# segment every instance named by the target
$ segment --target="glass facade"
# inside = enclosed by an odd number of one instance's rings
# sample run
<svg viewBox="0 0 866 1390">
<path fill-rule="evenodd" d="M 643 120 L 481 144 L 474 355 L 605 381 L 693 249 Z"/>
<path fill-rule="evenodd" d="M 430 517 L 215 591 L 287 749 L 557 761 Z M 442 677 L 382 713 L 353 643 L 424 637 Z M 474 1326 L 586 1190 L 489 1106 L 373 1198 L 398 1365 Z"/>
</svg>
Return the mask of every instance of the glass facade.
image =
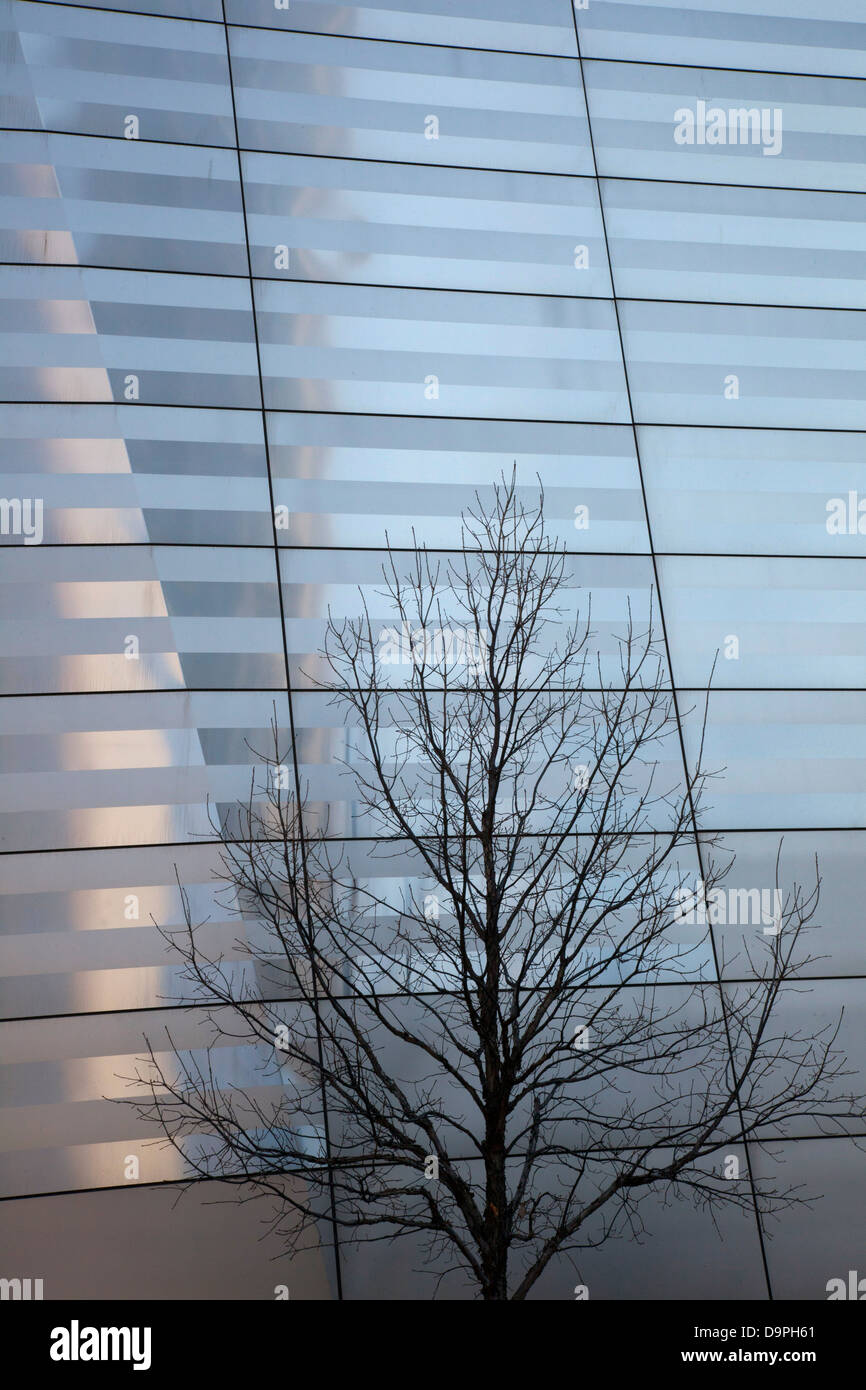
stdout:
<svg viewBox="0 0 866 1390">
<path fill-rule="evenodd" d="M 281 1273 L 255 1207 L 210 1206 L 201 1187 L 172 1211 L 179 1160 L 113 1100 L 143 1046 L 200 1048 L 199 1014 L 174 1003 L 179 974 L 157 929 L 183 922 L 178 876 L 230 972 L 246 969 L 237 925 L 216 896 L 214 825 L 245 792 L 271 720 L 296 730 L 297 770 L 364 872 L 383 874 L 338 775 L 348 730 L 313 682 L 327 615 L 356 613 L 359 587 L 374 607 L 384 545 L 459 546 L 461 510 L 513 465 L 527 490 L 542 478 L 551 531 L 568 546 L 568 593 L 591 592 L 603 661 L 616 658 L 613 631 L 627 599 L 639 618 L 659 603 L 682 733 L 663 757 L 693 765 L 713 660 L 706 762 L 720 768 L 696 832 L 716 830 L 737 856 L 737 885 L 772 886 L 780 836 L 786 876 L 807 879 L 816 853 L 825 879 L 813 961 L 784 1021 L 791 1030 L 845 1009 L 842 1042 L 866 1090 L 858 868 L 866 823 L 866 122 L 866 15 L 856 0 L 587 0 L 373 0 L 359 5 L 306 0 L 140 0 L 134 7 L 0 0 L 0 201 L 2 586 L 0 871 L 2 1094 L 0 1188 L 4 1262 L 45 1281 L 46 1297 L 270 1298 Z M 720 1242 L 709 1216 L 681 1205 L 646 1209 L 647 1242 L 616 1241 L 580 1258 L 593 1298 L 824 1298 L 826 1281 L 858 1265 L 851 1220 L 862 1156 L 849 1134 L 826 1137 L 803 1125 L 743 1154 L 757 1173 L 779 1155 L 787 1182 L 805 1182 L 822 1201 L 777 1223 L 729 1213 Z M 333 1253 L 312 1243 L 290 1269 L 291 1298 L 333 1298 L 358 1298 L 429 1298 L 432 1289 L 411 1242 Z M 743 976 L 732 927 L 700 974 L 725 992 Z M 572 1265 L 551 1264 L 534 1296 L 572 1298 Z M 244 1048 L 224 1047 L 225 1076 L 249 1077 Z M 409 856 L 391 863 L 395 885 L 418 878 Z M 438 1296 L 467 1296 L 455 1275 Z"/>
</svg>

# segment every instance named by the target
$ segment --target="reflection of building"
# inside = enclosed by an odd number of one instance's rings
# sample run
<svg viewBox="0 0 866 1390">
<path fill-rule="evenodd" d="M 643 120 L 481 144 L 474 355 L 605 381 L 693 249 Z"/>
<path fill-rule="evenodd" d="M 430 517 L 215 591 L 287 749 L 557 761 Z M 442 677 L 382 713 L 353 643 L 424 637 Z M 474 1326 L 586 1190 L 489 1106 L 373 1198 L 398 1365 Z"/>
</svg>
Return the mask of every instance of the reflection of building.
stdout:
<svg viewBox="0 0 866 1390">
<path fill-rule="evenodd" d="M 210 0 L 137 0 L 136 11 L 2 0 L 6 70 L 2 280 L 9 334 L 2 367 L 5 561 L 3 870 L 5 1135 L 0 1180 L 7 1222 L 22 1274 L 44 1278 L 46 1294 L 267 1296 L 274 1276 L 249 1213 L 186 1202 L 169 1222 L 169 1191 L 125 1180 L 127 1156 L 140 1155 L 142 1184 L 169 1180 L 177 1170 L 105 1097 L 174 986 L 152 919 L 178 921 L 174 865 L 229 955 L 238 929 L 213 900 L 207 810 L 244 794 L 253 747 L 293 686 L 299 757 L 320 801 L 335 795 L 331 768 L 343 734 L 308 683 L 328 603 L 350 612 L 357 584 L 376 588 L 384 529 L 396 544 L 455 544 L 459 509 L 514 458 L 527 485 L 540 473 L 554 521 L 603 624 L 627 592 L 640 612 L 654 583 L 661 594 L 688 758 L 694 754 L 693 706 L 718 648 L 708 759 L 729 769 L 708 800 L 738 857 L 737 886 L 771 885 L 778 832 L 785 830 L 788 872 L 806 874 L 816 849 L 825 875 L 817 985 L 798 999 L 802 1018 L 846 1004 L 845 1042 L 856 1065 L 862 1044 L 857 875 L 864 802 L 866 543 L 857 525 L 827 525 L 831 504 L 863 494 L 864 34 L 841 0 L 783 17 L 756 0 L 742 14 L 698 0 L 578 7 L 579 54 L 569 0 L 490 6 L 479 0 L 404 0 L 400 6 L 233 0 Z M 764 1256 L 776 1296 L 822 1297 L 827 1278 L 857 1263 L 847 1243 L 857 1159 L 850 1141 L 802 1135 L 784 1145 L 790 1179 L 827 1195 L 815 1214 L 793 1215 L 763 1252 L 755 1223 L 736 1223 L 722 1247 L 704 1221 L 674 1207 L 645 1246 L 604 1251 L 586 1271 L 599 1290 L 620 1297 L 765 1296 Z M 759 141 L 675 141 L 675 113 L 711 98 L 726 110 L 781 111 L 780 148 L 768 159 Z M 344 1267 L 344 1287 L 397 1297 L 416 1287 L 393 1250 L 376 1270 Z M 312 1256 L 300 1279 L 313 1297 L 329 1290 L 322 1262 Z M 42 541 L 14 521 L 42 501 Z M 145 1251 L 132 1270 L 112 1252 L 132 1239 Z M 191 1019 L 173 1014 L 175 1036 L 195 1045 Z"/>
</svg>

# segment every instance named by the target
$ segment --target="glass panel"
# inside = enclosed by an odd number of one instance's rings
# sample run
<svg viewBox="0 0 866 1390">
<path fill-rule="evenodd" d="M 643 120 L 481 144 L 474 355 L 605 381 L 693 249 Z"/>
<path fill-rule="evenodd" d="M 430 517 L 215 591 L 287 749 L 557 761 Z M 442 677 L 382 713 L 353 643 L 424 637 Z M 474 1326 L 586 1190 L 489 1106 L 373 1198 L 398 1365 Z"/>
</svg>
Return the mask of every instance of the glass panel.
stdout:
<svg viewBox="0 0 866 1390">
<path fill-rule="evenodd" d="M 655 548 L 663 551 L 846 556 L 866 554 L 866 467 L 863 436 L 855 433 L 767 430 L 656 428 L 644 426 L 637 430 Z"/>
<path fill-rule="evenodd" d="M 0 778 L 0 834 L 5 851 L 143 844 L 213 837 L 221 816 L 250 795 L 251 769 L 258 768 L 273 745 L 269 729 L 275 708 L 279 727 L 287 728 L 286 696 L 269 692 L 219 693 L 130 693 L 122 695 L 101 694 L 8 698 L 0 704 L 3 774 Z M 258 789 L 265 774 L 256 772 Z"/>
<path fill-rule="evenodd" d="M 659 560 L 659 581 L 663 597 L 675 682 L 686 687 L 703 687 L 711 680 L 714 687 L 780 687 L 853 688 L 866 686 L 866 563 L 856 560 L 668 557 Z"/>
<path fill-rule="evenodd" d="M 138 401 L 151 404 L 257 406 L 260 398 L 248 281 L 238 279 L 40 266 L 0 268 L 0 296 L 3 300 L 7 335 L 0 367 L 0 398 L 16 401 Z"/>
<path fill-rule="evenodd" d="M 575 419 L 624 422 L 628 416 L 616 322 L 610 301 L 545 299 L 414 290 L 257 281 L 256 300 L 266 403 L 272 409 L 325 410 L 532 419 Z"/>
<path fill-rule="evenodd" d="M 866 189 L 866 136 L 862 129 L 862 94 L 860 81 L 705 69 L 681 68 L 588 61 L 583 65 L 600 175 L 856 191 Z"/>
<path fill-rule="evenodd" d="M 521 0 L 499 0 L 493 12 L 486 0 L 423 0 L 423 5 L 398 0 L 398 4 L 371 0 L 364 4 L 337 4 L 330 0 L 293 0 L 283 8 L 275 9 L 274 0 L 226 0 L 226 13 L 230 22 L 269 28 L 281 26 L 296 30 L 362 37 L 540 53 L 576 55 L 575 37 L 568 0 L 537 0 L 528 12 Z"/>
<path fill-rule="evenodd" d="M 159 140 L 205 145 L 234 145 L 234 129 L 224 30 L 221 25 L 186 22 L 99 9 L 1 0 L 0 26 L 8 32 L 0 62 L 0 93 L 4 98 L 4 124 L 9 127 L 66 131 L 128 139 Z"/>
<path fill-rule="evenodd" d="M 235 28 L 230 30 L 230 48 L 241 146 L 252 149 L 543 172 L 593 173 L 579 67 L 577 61 L 289 33 Z"/>
<path fill-rule="evenodd" d="M 661 304 L 625 301 L 620 308 L 635 416 L 644 423 L 664 423 L 863 428 L 866 423 L 866 355 L 864 321 L 857 312 L 686 304 Z"/>
<path fill-rule="evenodd" d="M 6 694 L 186 688 L 277 688 L 286 685 L 273 551 L 174 547 L 49 547 L 32 554 L 22 545 L 8 553 L 0 599 L 0 677 Z"/>
<path fill-rule="evenodd" d="M 269 415 L 268 424 L 275 502 L 288 508 L 288 527 L 276 530 L 279 542 L 291 546 L 382 546 L 387 534 L 393 547 L 452 547 L 460 544 L 460 514 L 502 476 L 510 478 L 513 467 L 528 502 L 537 501 L 539 477 L 544 488 L 547 527 L 570 551 L 648 551 L 644 513 L 631 428 L 616 426 L 588 426 L 554 423 L 321 415 L 306 413 Z"/>
<path fill-rule="evenodd" d="M 260 415 L 248 412 L 110 405 L 0 405 L 0 488 L 7 501 L 19 500 L 34 539 L 41 519 L 42 541 L 53 544 L 160 542 L 273 544 L 273 531 Z M 23 525 L 17 535 L 11 525 L 2 538 L 3 545 L 28 545 L 28 534 Z"/>
<path fill-rule="evenodd" d="M 638 298 L 669 299 L 866 308 L 866 284 L 860 271 L 866 251 L 866 199 L 860 195 L 686 184 L 629 182 L 603 179 L 602 194 L 617 293 Z"/>
<path fill-rule="evenodd" d="M 610 283 L 595 180 L 494 172 L 244 153 L 242 161 L 254 273 L 265 277 L 565 295 L 610 295 Z"/>
<path fill-rule="evenodd" d="M 0 256 L 5 261 L 50 264 L 108 266 L 246 276 L 247 266 L 236 153 L 225 150 L 36 133 L 6 133 L 0 175 Z"/>
<path fill-rule="evenodd" d="M 587 57 L 706 65 L 729 68 L 866 76 L 866 27 L 858 0 L 829 0 L 817 8 L 811 0 L 643 0 L 604 0 L 601 4 L 594 0 L 576 12 L 582 53 Z"/>
</svg>

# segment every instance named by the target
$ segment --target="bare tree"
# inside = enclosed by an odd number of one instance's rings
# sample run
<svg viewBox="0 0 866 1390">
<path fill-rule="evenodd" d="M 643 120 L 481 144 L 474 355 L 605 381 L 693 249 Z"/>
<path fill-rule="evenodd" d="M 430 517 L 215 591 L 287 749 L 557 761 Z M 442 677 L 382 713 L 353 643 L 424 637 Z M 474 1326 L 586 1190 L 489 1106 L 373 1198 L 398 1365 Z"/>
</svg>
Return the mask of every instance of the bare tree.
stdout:
<svg viewBox="0 0 866 1390">
<path fill-rule="evenodd" d="M 389 551 L 382 584 L 393 625 L 383 630 L 362 599 L 356 620 L 329 619 L 316 682 L 341 711 L 342 777 L 352 825 L 335 822 L 310 796 L 280 729 L 253 776 L 248 802 L 219 824 L 224 882 L 246 927 L 247 973 L 206 951 L 186 897 L 186 929 L 167 934 L 211 1028 L 200 1056 L 148 1048 L 131 1102 L 158 1123 L 194 1173 L 274 1196 L 286 1243 L 326 1215 L 343 1239 L 420 1238 L 426 1267 L 439 1277 L 457 1266 L 485 1300 L 524 1299 L 551 1261 L 639 1227 L 641 1198 L 652 1190 L 708 1206 L 770 1211 L 802 1199 L 795 1191 L 729 1162 L 743 1141 L 781 1134 L 792 1119 L 835 1133 L 863 1107 L 839 1088 L 845 1062 L 835 1046 L 838 1022 L 809 1037 L 777 1026 L 777 1002 L 810 962 L 799 941 L 815 912 L 820 887 L 779 889 L 773 925 L 748 932 L 739 981 L 719 987 L 719 947 L 710 926 L 682 940 L 683 903 L 696 894 L 702 912 L 731 867 L 716 865 L 713 837 L 703 835 L 699 868 L 695 832 L 707 778 L 700 751 L 687 772 L 678 716 L 652 614 L 624 613 L 620 636 L 596 641 L 590 613 L 574 615 L 566 553 L 546 532 L 542 497 L 527 506 L 511 478 L 464 515 L 462 551 L 449 558 Z M 249 1042 L 258 1084 L 240 1085 L 221 1074 L 220 1043 Z M 402 882 L 399 892 L 381 885 L 382 865 Z"/>
</svg>

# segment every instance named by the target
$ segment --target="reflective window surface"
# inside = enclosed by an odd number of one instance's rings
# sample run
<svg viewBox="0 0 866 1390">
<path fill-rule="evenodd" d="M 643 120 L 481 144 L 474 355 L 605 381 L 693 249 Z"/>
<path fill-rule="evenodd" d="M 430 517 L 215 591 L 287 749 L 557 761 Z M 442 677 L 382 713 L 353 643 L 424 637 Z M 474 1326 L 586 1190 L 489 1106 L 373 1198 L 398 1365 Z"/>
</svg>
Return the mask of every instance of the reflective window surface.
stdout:
<svg viewBox="0 0 866 1390">
<path fill-rule="evenodd" d="M 492 483 L 516 469 L 517 481 L 527 499 L 537 496 L 538 479 L 544 487 L 548 527 L 570 551 L 647 552 L 648 537 L 631 427 L 514 421 L 385 417 L 305 413 L 269 413 L 268 428 L 275 500 L 290 509 L 290 527 L 277 532 L 278 541 L 287 545 L 373 547 L 383 545 L 386 533 L 395 547 L 412 547 L 419 542 L 434 547 L 460 545 L 460 512 L 473 504 L 476 492 L 488 499 Z"/>
<path fill-rule="evenodd" d="M 610 282 L 595 180 L 348 160 L 304 158 L 244 153 L 242 163 L 254 274 L 266 277 L 571 295 L 611 295 Z"/>
<path fill-rule="evenodd" d="M 169 276 L 143 272 L 21 266 L 0 268 L 0 289 L 6 334 L 0 373 L 0 399 L 12 401 L 141 402 L 163 404 L 255 406 L 260 401 L 249 285 L 242 280 L 195 276 Z"/>
<path fill-rule="evenodd" d="M 566 173 L 593 172 L 578 62 L 559 59 L 265 31 L 249 28 L 231 28 L 230 46 L 241 146 L 252 149 L 413 162 Z"/>
<path fill-rule="evenodd" d="M 627 301 L 620 305 L 635 417 L 642 423 L 781 426 L 863 429 L 866 424 L 866 343 L 863 317 L 858 311 L 791 309 L 693 304 L 669 304 Z"/>
<path fill-rule="evenodd" d="M 841 79 L 624 63 L 588 61 L 583 65 L 599 173 L 610 176 L 857 191 L 866 190 L 866 138 L 862 126 L 862 91 L 859 82 Z"/>
<path fill-rule="evenodd" d="M 273 409 L 495 417 L 625 422 L 628 410 L 615 315 L 610 301 L 465 294 L 430 291 L 257 281 L 255 289 L 266 406 Z"/>
<path fill-rule="evenodd" d="M 131 544 L 140 542 L 244 545 L 272 543 L 272 523 L 261 417 L 253 412 L 211 409 L 45 403 L 0 406 L 3 429 L 0 441 L 0 483 L 5 497 L 42 501 L 41 524 L 43 542 L 53 544 Z M 1 539 L 4 545 L 28 546 L 28 535 L 11 531 Z"/>
<path fill-rule="evenodd" d="M 848 556 L 866 555 L 866 520 L 861 531 L 861 499 L 866 500 L 866 457 L 863 434 L 828 431 L 719 428 L 661 428 L 642 426 L 637 430 L 654 543 L 659 550 L 709 554 L 760 554 Z"/>
<path fill-rule="evenodd" d="M 236 275 L 247 273 L 237 156 L 232 150 L 29 132 L 5 134 L 0 172 L 0 252 L 4 261 L 59 265 L 86 265 Z"/>
<path fill-rule="evenodd" d="M 818 7 L 809 0 L 594 0 L 576 14 L 582 54 L 587 57 L 703 65 L 744 69 L 866 76 L 866 24 L 857 0 L 829 0 Z"/>
<path fill-rule="evenodd" d="M 126 138 L 136 138 L 208 145 L 234 145 L 229 72 L 222 26 L 95 9 L 3 0 L 0 6 L 0 30 L 6 31 L 0 70 L 0 94 L 5 112 L 4 125 L 32 130 L 54 130 Z"/>
<path fill-rule="evenodd" d="M 659 561 L 660 585 L 663 593 L 676 682 L 691 687 L 707 684 L 714 661 L 714 687 L 838 687 L 866 687 L 866 563 L 850 559 L 819 559 L 806 564 L 801 560 L 773 558 L 665 557 Z"/>
<path fill-rule="evenodd" d="M 330 0 L 292 0 L 288 7 L 277 11 L 272 0 L 225 0 L 227 20 L 239 24 L 362 37 L 538 53 L 576 56 L 576 45 L 569 0 L 536 0 L 530 8 L 518 0 L 498 0 L 494 10 L 486 0 L 425 0 L 421 3 L 377 3 L 373 0 L 360 4 L 337 4 Z"/>
<path fill-rule="evenodd" d="M 33 558 L 22 545 L 7 555 L 0 595 L 0 676 L 8 693 L 197 688 L 276 688 L 284 683 L 284 664 L 273 551 L 176 546 L 164 549 L 141 545 L 131 548 L 78 546 L 40 548 Z"/>
<path fill-rule="evenodd" d="M 680 855 L 688 875 L 704 873 L 716 831 L 738 905 L 773 888 L 780 840 L 782 883 L 823 881 L 800 994 L 787 1000 L 783 1027 L 813 1029 L 845 1012 L 842 1044 L 863 1076 L 863 941 L 858 880 L 866 818 L 866 365 L 864 331 L 866 13 L 850 0 L 594 0 L 583 10 L 564 0 L 290 0 L 138 0 L 129 6 L 0 0 L 0 292 L 4 330 L 0 360 L 0 1002 L 4 1248 L 17 1268 L 51 1273 L 51 1297 L 272 1297 L 274 1271 L 255 1208 L 228 1206 L 215 1226 L 206 1186 L 171 1214 L 181 1160 L 113 1101 L 149 1036 L 202 1058 L 203 1028 L 161 932 L 183 924 L 182 891 L 233 984 L 265 992 L 268 974 L 248 958 L 261 924 L 219 885 L 218 843 L 242 800 L 265 801 L 274 720 L 286 768 L 309 790 L 305 826 L 326 830 L 391 911 L 425 876 L 407 845 L 376 840 L 382 826 L 346 773 L 360 745 L 357 724 L 319 688 L 326 623 L 368 609 L 377 632 L 389 626 L 381 572 L 389 541 L 407 567 L 425 545 L 444 560 L 460 551 L 462 510 L 489 502 L 495 481 L 514 473 L 522 500 L 543 485 L 549 531 L 566 549 L 565 617 L 591 610 L 603 678 L 617 682 L 617 642 L 628 612 L 663 638 L 662 691 L 675 691 L 679 718 L 657 750 L 656 786 L 678 791 L 698 758 L 705 704 L 704 768 L 716 770 Z M 741 1154 L 762 1171 L 778 1153 L 786 1185 L 802 1180 L 826 1200 L 772 1227 L 767 1284 L 754 1215 L 729 1212 L 720 1242 L 707 1215 L 647 1197 L 647 1242 L 609 1242 L 581 1257 L 595 1298 L 818 1297 L 861 1258 L 850 1244 L 858 1151 L 802 1123 Z M 430 1298 L 412 1242 L 341 1250 L 346 1297 Z M 734 1001 L 762 926 L 731 913 L 695 951 L 691 977 Z M 335 1296 L 335 1263 L 316 1243 L 293 1263 L 292 1298 Z M 226 1044 L 215 1061 L 219 1085 L 250 1084 L 258 1054 Z M 572 1299 L 575 1270 L 553 1263 L 533 1296 Z M 130 1146 L 145 1157 L 139 1189 L 123 1180 Z M 396 696 L 386 693 L 383 741 L 394 746 Z M 130 1244 L 154 1250 L 153 1264 L 125 1259 Z M 410 1079 L 411 1061 L 392 1048 L 387 1063 Z M 439 1295 L 465 1299 L 466 1284 L 452 1276 Z M 701 937 L 688 923 L 671 936 L 687 948 Z M 405 685 L 409 664 L 388 670 L 390 686 Z"/>
<path fill-rule="evenodd" d="M 718 187 L 710 184 L 608 180 L 601 181 L 616 293 L 627 297 L 859 308 L 866 306 L 866 291 L 860 270 L 866 245 L 864 196 L 777 189 Z"/>
</svg>

